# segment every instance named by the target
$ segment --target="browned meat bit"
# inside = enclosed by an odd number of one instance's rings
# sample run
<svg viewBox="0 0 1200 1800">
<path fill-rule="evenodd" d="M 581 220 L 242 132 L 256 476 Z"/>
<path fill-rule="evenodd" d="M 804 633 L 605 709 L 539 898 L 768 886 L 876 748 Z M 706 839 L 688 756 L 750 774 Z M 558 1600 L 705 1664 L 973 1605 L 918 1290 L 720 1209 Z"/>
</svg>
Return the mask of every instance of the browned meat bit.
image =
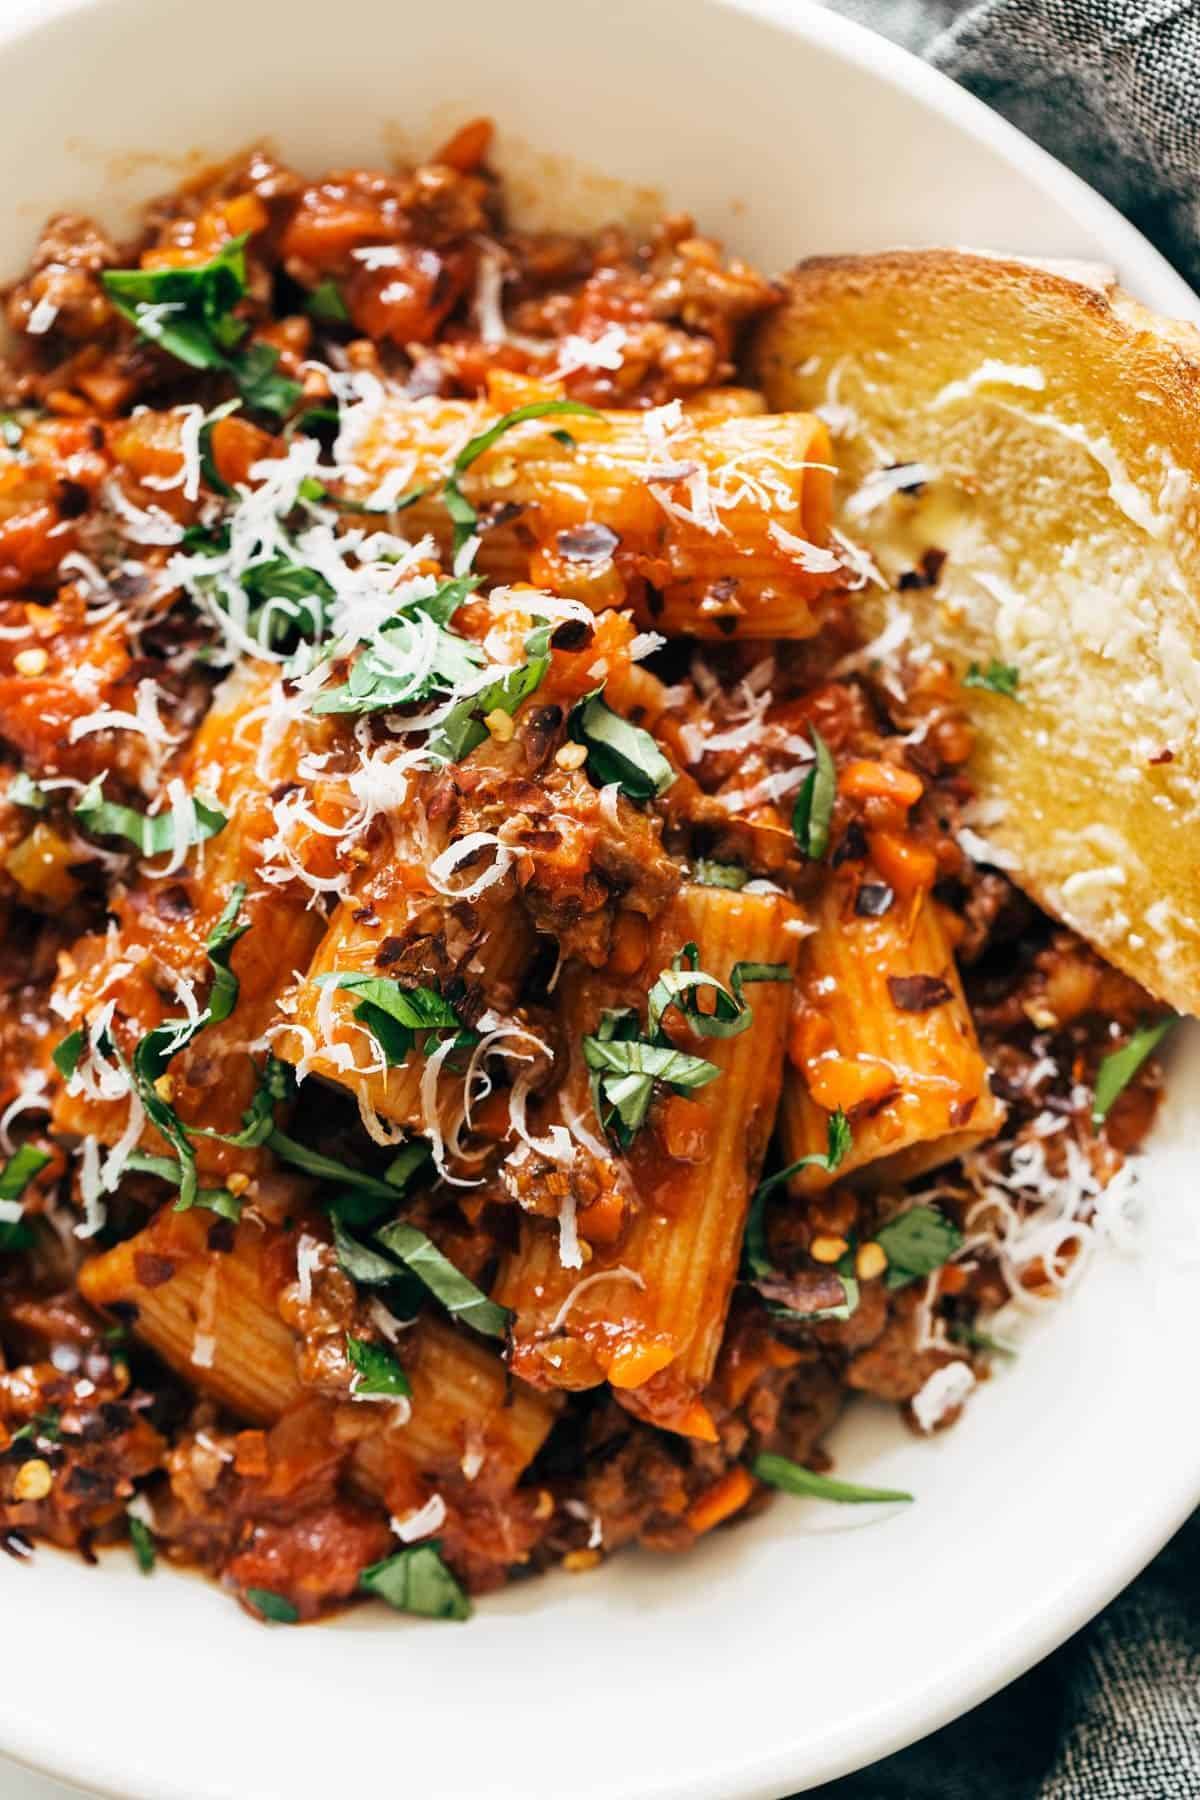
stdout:
<svg viewBox="0 0 1200 1800">
<path fill-rule="evenodd" d="M 930 1375 L 950 1361 L 962 1360 L 943 1347 L 920 1347 L 919 1338 L 924 1283 L 894 1295 L 886 1325 L 874 1343 L 852 1356 L 846 1369 L 845 1380 L 849 1386 L 888 1401 L 898 1402 L 910 1400 L 918 1393 Z"/>
<path fill-rule="evenodd" d="M 1163 1010 L 1135 981 L 1107 965 L 1071 931 L 1057 931 L 1048 945 L 996 1000 L 984 993 L 975 1004 L 975 1016 L 982 1032 L 999 1034 L 1029 1023 L 1041 1031 L 1058 1031 L 1092 1014 L 1130 1031 L 1144 1017 Z"/>
<path fill-rule="evenodd" d="M 75 342 L 103 334 L 115 315 L 99 279 L 103 269 L 117 266 L 118 258 L 115 248 L 90 220 L 74 214 L 59 214 L 49 221 L 34 253 L 30 273 L 9 291 L 6 309 L 11 329 L 38 337 L 52 332 Z"/>
<path fill-rule="evenodd" d="M 1009 944 L 1027 930 L 1035 918 L 1035 910 L 1032 904 L 1006 876 L 996 871 L 977 869 L 972 874 L 963 913 L 966 929 L 957 946 L 957 957 L 961 964 L 974 964 L 985 951 L 995 945 Z"/>
<path fill-rule="evenodd" d="M 245 1541 L 223 1566 L 222 1580 L 245 1596 L 247 1589 L 264 1590 L 292 1604 L 302 1619 L 317 1617 L 327 1606 L 355 1594 L 362 1569 L 386 1556 L 395 1547 L 391 1531 L 384 1517 L 346 1500 L 335 1500 L 288 1523 L 258 1522 L 249 1526 Z"/>
<path fill-rule="evenodd" d="M 134 1482 L 161 1468 L 167 1444 L 147 1418 L 153 1403 L 150 1395 L 131 1389 L 128 1369 L 99 1348 L 83 1353 L 64 1345 L 55 1348 L 55 1361 L 25 1365 L 0 1376 L 0 1528 L 28 1532 L 64 1547 L 86 1547 L 94 1538 L 123 1538 L 125 1506 L 135 1493 Z"/>
</svg>

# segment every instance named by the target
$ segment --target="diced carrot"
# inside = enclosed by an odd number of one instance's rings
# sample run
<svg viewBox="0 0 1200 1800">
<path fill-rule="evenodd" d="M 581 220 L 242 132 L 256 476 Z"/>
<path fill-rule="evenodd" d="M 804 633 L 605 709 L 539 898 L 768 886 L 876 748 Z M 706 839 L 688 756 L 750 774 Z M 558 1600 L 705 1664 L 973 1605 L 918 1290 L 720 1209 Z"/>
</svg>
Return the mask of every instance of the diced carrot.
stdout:
<svg viewBox="0 0 1200 1800">
<path fill-rule="evenodd" d="M 226 203 L 224 209 L 224 222 L 233 238 L 245 233 L 254 234 L 265 230 L 269 222 L 269 214 L 265 205 L 258 195 L 251 193 L 244 193 L 235 196 Z"/>
<path fill-rule="evenodd" d="M 646 956 L 649 942 L 649 927 L 644 915 L 623 908 L 617 915 L 614 922 L 608 969 L 613 975 L 628 975 L 640 968 Z"/>
<path fill-rule="evenodd" d="M 659 1105 L 656 1123 L 657 1133 L 668 1155 L 677 1160 L 693 1163 L 702 1162 L 708 1153 L 709 1141 L 708 1113 L 706 1108 L 682 1095 L 670 1095 Z"/>
<path fill-rule="evenodd" d="M 251 1477 L 264 1476 L 269 1472 L 269 1454 L 266 1434 L 262 1430 L 248 1429 L 238 1433 L 235 1439 L 234 1468 L 239 1475 Z"/>
<path fill-rule="evenodd" d="M 299 258 L 318 271 L 341 266 L 354 248 L 365 243 L 390 241 L 395 236 L 376 205 L 365 199 L 348 195 L 335 197 L 329 190 L 319 190 L 317 195 L 300 206 L 286 227 L 279 245 L 282 258 Z"/>
<path fill-rule="evenodd" d="M 906 807 L 914 805 L 922 796 L 924 785 L 919 776 L 907 769 L 895 764 L 865 759 L 856 759 L 847 764 L 841 772 L 838 786 L 843 795 L 851 799 L 882 798 L 892 800 Z"/>
<path fill-rule="evenodd" d="M 867 834 L 871 857 L 878 871 L 897 893 L 908 895 L 933 885 L 937 874 L 937 859 L 932 850 L 910 838 L 892 832 L 877 831 Z"/>
<path fill-rule="evenodd" d="M 705 1442 L 714 1443 L 719 1442 L 719 1434 L 708 1410 L 698 1399 L 690 1405 L 680 1421 L 673 1423 L 670 1427 L 681 1434 L 693 1437 Z"/>
<path fill-rule="evenodd" d="M 56 906 L 67 906 L 77 897 L 80 888 L 70 871 L 71 865 L 78 862 L 79 852 L 46 823 L 40 822 L 9 853 L 5 862 L 5 869 L 25 894 Z"/>
<path fill-rule="evenodd" d="M 210 445 L 213 464 L 220 479 L 228 485 L 248 482 L 250 469 L 257 462 L 278 453 L 278 444 L 270 433 L 234 414 L 214 421 L 210 433 Z"/>
<path fill-rule="evenodd" d="M 897 1088 L 896 1076 L 886 1064 L 862 1059 L 837 1056 L 826 1056 L 819 1059 L 806 1070 L 810 1093 L 818 1105 L 828 1112 L 839 1110 L 848 1113 L 863 1105 L 880 1101 Z"/>
<path fill-rule="evenodd" d="M 619 1238 L 625 1219 L 625 1203 L 619 1192 L 610 1189 L 604 1191 L 592 1202 L 577 1213 L 577 1229 L 580 1236 L 591 1245 L 607 1246 L 615 1243 Z"/>
<path fill-rule="evenodd" d="M 489 150 L 494 131 L 493 121 L 485 117 L 479 117 L 464 123 L 435 153 L 431 161 L 451 167 L 462 173 L 469 173 L 483 163 Z"/>
<path fill-rule="evenodd" d="M 693 1532 L 700 1534 L 708 1531 L 744 1507 L 755 1491 L 755 1480 L 740 1463 L 729 1470 L 698 1497 L 687 1510 L 686 1521 Z"/>
<path fill-rule="evenodd" d="M 636 1339 L 619 1347 L 613 1354 L 608 1370 L 608 1378 L 612 1386 L 624 1389 L 640 1388 L 676 1357 L 678 1347 L 672 1342 L 655 1342 Z"/>
</svg>

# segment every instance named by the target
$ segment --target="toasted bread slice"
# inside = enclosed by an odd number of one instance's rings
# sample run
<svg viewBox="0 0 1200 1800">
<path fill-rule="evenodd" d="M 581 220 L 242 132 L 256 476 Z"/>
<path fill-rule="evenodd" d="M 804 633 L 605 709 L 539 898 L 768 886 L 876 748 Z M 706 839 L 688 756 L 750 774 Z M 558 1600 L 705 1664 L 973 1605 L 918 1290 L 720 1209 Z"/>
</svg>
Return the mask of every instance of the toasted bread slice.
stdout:
<svg viewBox="0 0 1200 1800">
<path fill-rule="evenodd" d="M 794 271 L 785 305 L 761 329 L 752 358 L 772 408 L 819 410 L 833 430 L 840 467 L 840 528 L 872 557 L 888 589 L 871 580 L 860 596 L 869 630 L 950 656 L 963 671 L 995 661 L 1019 671 L 1017 698 L 969 687 L 965 693 L 978 735 L 971 771 L 979 798 L 974 828 L 988 857 L 1111 960 L 1179 1010 L 1200 1012 L 1200 332 L 1153 317 L 1123 294 L 1032 263 L 938 250 L 815 260 Z"/>
</svg>

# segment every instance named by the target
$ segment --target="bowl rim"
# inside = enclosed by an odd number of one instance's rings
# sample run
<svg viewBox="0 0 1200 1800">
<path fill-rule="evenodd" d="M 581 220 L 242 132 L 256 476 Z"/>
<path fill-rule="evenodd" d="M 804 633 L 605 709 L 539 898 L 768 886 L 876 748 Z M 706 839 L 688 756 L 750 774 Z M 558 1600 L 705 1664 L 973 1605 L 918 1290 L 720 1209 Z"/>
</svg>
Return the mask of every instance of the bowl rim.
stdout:
<svg viewBox="0 0 1200 1800">
<path fill-rule="evenodd" d="M 861 1709 L 850 1726 L 826 1736 L 819 1762 L 814 1763 L 810 1739 L 780 1733 L 769 1748 L 749 1743 L 744 1753 L 727 1756 L 684 1790 L 668 1779 L 628 1788 L 629 1800 L 719 1800 L 776 1800 L 802 1780 L 805 1789 L 872 1764 L 955 1720 L 1032 1668 L 1096 1615 L 1140 1573 L 1200 1503 L 1200 1443 L 1193 1468 L 1180 1459 L 1172 1482 L 1148 1484 L 1144 1508 L 1132 1519 L 1126 1514 L 1112 1553 L 1031 1606 L 980 1654 L 964 1661 L 957 1679 L 946 1683 L 934 1704 L 926 1694 L 915 1717 L 915 1696 L 901 1689 L 881 1700 L 867 1722 Z M 1114 206 L 999 114 L 918 56 L 816 0 L 704 0 L 705 5 L 758 20 L 880 80 L 918 106 L 939 115 L 1054 199 L 1104 245 L 1106 252 L 1155 310 L 1200 323 L 1200 299 L 1175 269 Z M 0 1717 L 0 1757 L 90 1795 L 104 1794 L 114 1800 L 196 1800 L 184 1774 L 138 1768 L 132 1745 L 122 1750 L 119 1734 L 108 1747 L 51 1738 L 11 1716 Z M 139 0 L 13 0 L 0 23 L 0 68 L 10 48 L 50 37 L 75 15 L 137 4 Z"/>
</svg>

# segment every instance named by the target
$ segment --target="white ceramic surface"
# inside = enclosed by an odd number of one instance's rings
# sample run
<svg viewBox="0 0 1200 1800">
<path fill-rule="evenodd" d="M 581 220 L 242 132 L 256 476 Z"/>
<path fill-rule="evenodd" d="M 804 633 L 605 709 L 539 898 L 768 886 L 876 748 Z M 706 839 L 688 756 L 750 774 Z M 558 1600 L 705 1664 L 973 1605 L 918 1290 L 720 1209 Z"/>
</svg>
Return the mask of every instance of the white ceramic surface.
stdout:
<svg viewBox="0 0 1200 1800">
<path fill-rule="evenodd" d="M 1084 1286 L 942 1440 L 917 1443 L 885 1413 L 863 1406 L 836 1439 L 843 1472 L 916 1490 L 919 1504 L 884 1517 L 782 1499 L 767 1518 L 680 1561 L 630 1556 L 589 1577 L 553 1577 L 483 1604 L 470 1627 L 435 1626 L 365 1610 L 323 1629 L 263 1631 L 201 1580 L 163 1573 L 147 1583 L 122 1554 L 93 1571 L 45 1551 L 26 1569 L 0 1559 L 0 1750 L 120 1800 L 321 1800 L 348 1790 L 458 1800 L 769 1800 L 867 1762 L 966 1709 L 1050 1650 L 1128 1582 L 1200 1498 L 1200 1446 L 1196 1431 L 1199 1042 L 1177 1054 L 1171 1100 L 1145 1168 L 1146 1228 L 1139 1257 L 1096 1261 Z M 305 166 L 376 158 L 482 110 L 550 161 L 508 144 L 543 212 L 611 209 L 622 190 L 578 176 L 578 162 L 631 183 L 650 183 L 750 255 L 778 267 L 804 252 L 943 242 L 1106 259 L 1142 298 L 1168 312 L 1197 314 L 1196 300 L 1136 234 L 1095 196 L 974 102 L 901 53 L 824 12 L 778 0 L 462 0 L 437 8 L 360 0 L 6 0 L 0 19 L 0 159 L 10 172 L 0 231 L 0 270 L 16 268 L 41 215 L 66 203 L 108 215 L 170 181 L 187 152 L 225 152 L 265 132 Z"/>
</svg>

